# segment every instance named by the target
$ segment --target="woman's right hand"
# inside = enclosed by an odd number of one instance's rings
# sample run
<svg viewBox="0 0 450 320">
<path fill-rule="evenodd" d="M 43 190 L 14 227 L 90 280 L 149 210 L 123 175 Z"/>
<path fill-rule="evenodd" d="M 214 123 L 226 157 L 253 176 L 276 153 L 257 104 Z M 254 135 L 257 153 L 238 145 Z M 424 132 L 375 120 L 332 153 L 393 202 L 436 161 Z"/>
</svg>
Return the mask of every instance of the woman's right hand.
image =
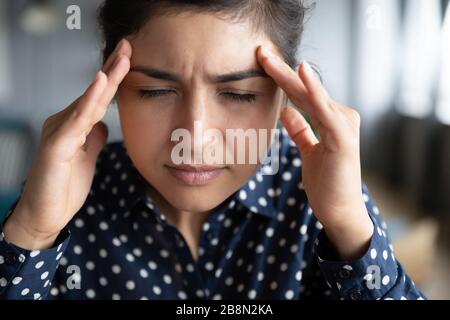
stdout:
<svg viewBox="0 0 450 320">
<path fill-rule="evenodd" d="M 10 242 L 27 250 L 41 250 L 51 247 L 59 233 L 82 207 L 89 193 L 95 172 L 97 157 L 104 146 L 107 138 L 107 126 L 101 121 L 121 82 L 129 71 L 132 51 L 130 43 L 124 38 L 117 46 L 84 94 L 62 111 L 49 117 L 44 123 L 37 155 L 32 165 L 20 199 L 14 211 L 6 222 L 4 228 L 5 238 Z"/>
</svg>

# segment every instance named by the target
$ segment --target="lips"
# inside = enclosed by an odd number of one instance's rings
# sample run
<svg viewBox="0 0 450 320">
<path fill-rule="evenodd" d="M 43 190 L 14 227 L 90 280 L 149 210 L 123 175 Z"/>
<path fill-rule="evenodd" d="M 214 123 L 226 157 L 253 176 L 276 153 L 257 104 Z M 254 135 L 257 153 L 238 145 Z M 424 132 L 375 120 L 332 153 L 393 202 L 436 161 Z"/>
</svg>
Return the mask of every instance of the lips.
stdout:
<svg viewBox="0 0 450 320">
<path fill-rule="evenodd" d="M 176 165 L 174 166 L 167 166 L 170 173 L 181 182 L 188 185 L 204 185 L 210 182 L 224 171 L 226 167 L 208 166 Z"/>
</svg>

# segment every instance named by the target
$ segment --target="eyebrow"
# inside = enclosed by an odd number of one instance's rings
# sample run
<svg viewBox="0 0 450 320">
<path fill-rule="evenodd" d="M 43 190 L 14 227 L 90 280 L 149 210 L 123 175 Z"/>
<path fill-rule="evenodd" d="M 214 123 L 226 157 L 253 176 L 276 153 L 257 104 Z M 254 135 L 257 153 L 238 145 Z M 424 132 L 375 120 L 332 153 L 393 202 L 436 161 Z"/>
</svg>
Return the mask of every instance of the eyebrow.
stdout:
<svg viewBox="0 0 450 320">
<path fill-rule="evenodd" d="M 252 69 L 229 73 L 228 74 L 214 75 L 210 76 L 210 80 L 214 83 L 223 83 L 243 80 L 253 78 L 261 77 L 266 78 L 270 77 L 263 71 Z M 138 66 L 130 69 L 130 72 L 138 72 L 143 74 L 149 77 L 167 81 L 182 83 L 182 79 L 177 75 L 161 69 L 152 68 L 143 66 Z"/>
</svg>

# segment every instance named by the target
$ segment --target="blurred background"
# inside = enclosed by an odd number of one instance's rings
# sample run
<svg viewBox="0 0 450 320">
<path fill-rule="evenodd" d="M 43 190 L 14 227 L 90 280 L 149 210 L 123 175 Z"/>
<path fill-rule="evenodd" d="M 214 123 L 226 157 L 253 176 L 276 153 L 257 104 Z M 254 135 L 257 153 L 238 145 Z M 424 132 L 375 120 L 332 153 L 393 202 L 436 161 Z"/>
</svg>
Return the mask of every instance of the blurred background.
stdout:
<svg viewBox="0 0 450 320">
<path fill-rule="evenodd" d="M 416 283 L 431 299 L 450 299 L 450 37 L 450 11 L 449 0 L 317 0 L 308 2 L 311 8 L 299 53 L 301 58 L 317 65 L 327 88 L 335 99 L 358 110 L 362 117 L 362 159 L 364 178 L 388 225 L 396 254 Z M 100 51 L 101 43 L 94 16 L 101 0 L 0 0 L 0 219 L 18 196 L 36 149 L 42 124 L 47 117 L 68 105 L 82 93 L 101 64 Z M 122 139 L 117 111 L 113 106 L 105 118 L 110 130 L 109 141 Z"/>
</svg>

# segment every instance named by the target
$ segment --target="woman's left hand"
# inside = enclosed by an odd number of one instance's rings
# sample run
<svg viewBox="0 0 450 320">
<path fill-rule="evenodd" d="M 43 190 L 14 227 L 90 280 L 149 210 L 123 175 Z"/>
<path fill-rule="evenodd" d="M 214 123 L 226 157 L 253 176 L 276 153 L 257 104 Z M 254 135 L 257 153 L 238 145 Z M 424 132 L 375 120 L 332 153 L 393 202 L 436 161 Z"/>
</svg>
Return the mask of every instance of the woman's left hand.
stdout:
<svg viewBox="0 0 450 320">
<path fill-rule="evenodd" d="M 297 146 L 302 156 L 302 169 L 303 185 L 311 207 L 316 217 L 320 221 L 342 260 L 353 260 L 361 257 L 368 248 L 373 232 L 373 224 L 368 214 L 363 197 L 362 191 L 360 153 L 360 116 L 356 111 L 335 101 L 330 97 L 318 78 L 307 63 L 303 63 L 299 68 L 298 73 L 292 70 L 279 56 L 265 48 L 260 47 L 257 54 L 259 62 L 266 72 L 287 95 L 295 105 L 310 115 L 313 125 L 319 132 L 320 140 L 316 137 L 311 127 L 301 113 L 290 107 L 283 108 L 280 117 L 288 133 Z"/>
</svg>

